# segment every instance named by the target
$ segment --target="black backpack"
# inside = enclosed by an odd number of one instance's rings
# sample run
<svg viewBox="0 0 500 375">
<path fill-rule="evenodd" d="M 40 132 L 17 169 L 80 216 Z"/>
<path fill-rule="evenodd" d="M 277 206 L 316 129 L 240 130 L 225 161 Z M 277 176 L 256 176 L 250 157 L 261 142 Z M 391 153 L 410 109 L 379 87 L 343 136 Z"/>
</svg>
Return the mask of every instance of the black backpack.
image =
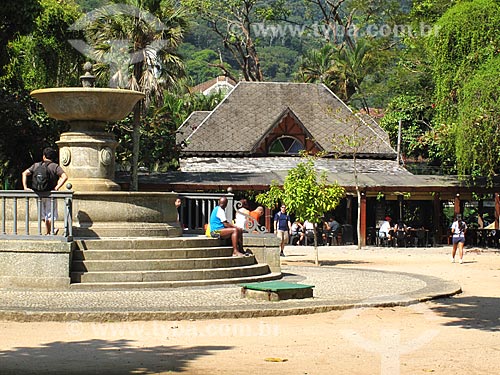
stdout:
<svg viewBox="0 0 500 375">
<path fill-rule="evenodd" d="M 35 191 L 51 191 L 55 187 L 52 175 L 49 170 L 48 167 L 51 162 L 45 163 L 47 162 L 41 162 L 34 170 L 32 177 L 32 189 Z"/>
</svg>

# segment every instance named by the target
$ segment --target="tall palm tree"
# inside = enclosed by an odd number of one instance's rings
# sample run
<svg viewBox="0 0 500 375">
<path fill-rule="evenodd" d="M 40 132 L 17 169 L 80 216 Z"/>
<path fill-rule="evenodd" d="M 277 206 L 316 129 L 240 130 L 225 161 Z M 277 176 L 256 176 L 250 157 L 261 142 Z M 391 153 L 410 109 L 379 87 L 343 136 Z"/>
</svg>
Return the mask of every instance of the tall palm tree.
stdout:
<svg viewBox="0 0 500 375">
<path fill-rule="evenodd" d="M 338 95 L 342 100 L 347 101 L 357 92 L 361 94 L 361 83 L 370 71 L 370 47 L 368 43 L 362 39 L 358 39 L 353 45 L 347 44 L 337 47 L 330 43 L 326 44 L 318 50 L 309 50 L 303 57 L 299 69 L 298 78 L 304 82 L 322 82 Z M 362 98 L 363 105 L 366 106 L 364 98 Z"/>
<path fill-rule="evenodd" d="M 146 95 L 144 100 L 137 103 L 133 112 L 133 123 L 132 140 L 133 144 L 131 168 L 131 190 L 138 191 L 138 171 L 140 128 L 141 119 L 152 103 L 157 106 L 162 106 L 163 91 L 173 85 L 184 73 L 184 67 L 181 58 L 176 54 L 176 50 L 183 38 L 187 25 L 187 19 L 185 13 L 177 7 L 174 0 L 113 0 L 114 4 L 103 7 L 93 12 L 92 21 L 85 30 L 88 41 L 92 46 L 95 54 L 96 66 L 96 74 L 109 77 L 110 86 L 126 88 L 141 91 Z"/>
<path fill-rule="evenodd" d="M 299 68 L 298 76 L 303 82 L 310 83 L 321 82 L 331 88 L 335 87 L 339 74 L 338 69 L 335 63 L 335 59 L 338 51 L 333 44 L 326 44 L 319 49 L 314 49 L 308 50 L 303 56 Z"/>
</svg>

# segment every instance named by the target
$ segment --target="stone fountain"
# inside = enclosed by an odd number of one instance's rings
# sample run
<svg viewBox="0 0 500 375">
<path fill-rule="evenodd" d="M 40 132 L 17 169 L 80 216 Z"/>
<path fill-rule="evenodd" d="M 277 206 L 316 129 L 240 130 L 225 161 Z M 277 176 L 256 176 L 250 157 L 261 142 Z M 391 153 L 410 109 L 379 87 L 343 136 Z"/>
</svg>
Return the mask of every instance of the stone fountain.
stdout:
<svg viewBox="0 0 500 375">
<path fill-rule="evenodd" d="M 58 142 L 60 153 L 60 163 L 67 175 L 75 193 L 73 211 L 75 216 L 74 237 L 131 237 L 158 236 L 165 237 L 180 236 L 182 231 L 177 221 L 177 212 L 174 207 L 175 193 L 156 193 L 126 192 L 120 191 L 120 186 L 114 181 L 116 140 L 112 133 L 105 131 L 106 123 L 121 120 L 132 111 L 135 104 L 144 97 L 143 93 L 130 90 L 92 87 L 95 78 L 90 74 L 91 64 L 87 63 L 84 68 L 87 72 L 81 77 L 83 87 L 58 88 L 41 89 L 30 92 L 32 96 L 41 102 L 50 117 L 69 122 L 70 131 L 62 133 Z"/>
<path fill-rule="evenodd" d="M 134 192 L 120 191 L 120 187 L 114 180 L 115 152 L 117 144 L 114 135 L 105 130 L 105 123 L 122 120 L 145 95 L 136 91 L 93 87 L 94 77 L 90 74 L 91 64 L 86 64 L 87 73 L 82 78 L 84 87 L 43 89 L 34 91 L 30 94 L 41 102 L 50 117 L 69 122 L 70 130 L 62 134 L 58 143 L 60 150 L 60 163 L 67 174 L 73 190 L 73 239 L 69 242 L 50 238 L 7 241 L 0 241 L 0 287 L 59 288 L 93 289 L 100 288 L 153 288 L 261 281 L 280 278 L 279 239 L 274 236 L 249 236 L 244 239 L 245 249 L 249 249 L 254 255 L 245 257 L 232 257 L 232 248 L 219 241 L 201 236 L 183 236 L 174 202 L 177 196 L 175 192 Z M 22 212 L 18 220 L 23 218 Z"/>
</svg>

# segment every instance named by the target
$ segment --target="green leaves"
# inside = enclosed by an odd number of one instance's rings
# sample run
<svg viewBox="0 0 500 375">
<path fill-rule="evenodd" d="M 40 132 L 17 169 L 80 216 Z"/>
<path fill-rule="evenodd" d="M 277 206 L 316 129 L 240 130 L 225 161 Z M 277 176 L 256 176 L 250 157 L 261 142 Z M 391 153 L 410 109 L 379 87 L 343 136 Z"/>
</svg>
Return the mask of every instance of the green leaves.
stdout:
<svg viewBox="0 0 500 375">
<path fill-rule="evenodd" d="M 289 212 L 293 212 L 299 220 L 318 223 L 325 214 L 337 207 L 341 200 L 345 195 L 345 190 L 337 184 L 328 184 L 325 172 L 318 174 L 314 162 L 315 158 L 311 156 L 306 156 L 296 167 L 290 170 L 285 180 L 282 188 L 275 184 L 273 184 L 268 192 L 260 194 L 256 197 L 257 202 L 271 208 L 280 202 L 284 203 L 288 208 Z"/>
</svg>

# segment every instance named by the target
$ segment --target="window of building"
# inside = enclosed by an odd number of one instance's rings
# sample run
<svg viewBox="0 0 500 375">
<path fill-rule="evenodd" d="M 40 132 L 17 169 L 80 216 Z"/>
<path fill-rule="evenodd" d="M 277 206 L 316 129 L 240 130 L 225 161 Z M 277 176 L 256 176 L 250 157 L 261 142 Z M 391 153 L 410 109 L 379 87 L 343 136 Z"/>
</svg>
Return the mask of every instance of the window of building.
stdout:
<svg viewBox="0 0 500 375">
<path fill-rule="evenodd" d="M 288 154 L 295 155 L 305 148 L 300 141 L 295 138 L 287 136 L 285 136 L 277 139 L 273 142 L 269 148 L 269 154 Z"/>
</svg>

